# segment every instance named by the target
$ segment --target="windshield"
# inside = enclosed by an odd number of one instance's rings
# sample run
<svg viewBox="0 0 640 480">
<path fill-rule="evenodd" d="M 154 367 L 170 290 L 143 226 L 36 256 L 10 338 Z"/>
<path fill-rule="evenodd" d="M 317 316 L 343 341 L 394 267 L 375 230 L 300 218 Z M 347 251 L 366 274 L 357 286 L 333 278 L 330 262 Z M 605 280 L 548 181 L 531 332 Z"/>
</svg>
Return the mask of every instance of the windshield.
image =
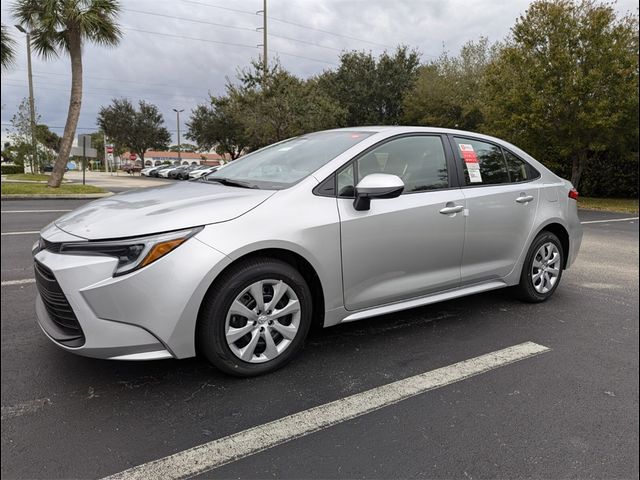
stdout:
<svg viewBox="0 0 640 480">
<path fill-rule="evenodd" d="M 254 188 L 275 189 L 285 189 L 298 182 L 343 152 L 370 136 L 374 132 L 346 131 L 326 131 L 300 136 L 269 146 L 227 164 L 222 169 L 205 176 L 206 181 L 225 181 L 229 186 L 233 183 L 240 184 Z"/>
</svg>

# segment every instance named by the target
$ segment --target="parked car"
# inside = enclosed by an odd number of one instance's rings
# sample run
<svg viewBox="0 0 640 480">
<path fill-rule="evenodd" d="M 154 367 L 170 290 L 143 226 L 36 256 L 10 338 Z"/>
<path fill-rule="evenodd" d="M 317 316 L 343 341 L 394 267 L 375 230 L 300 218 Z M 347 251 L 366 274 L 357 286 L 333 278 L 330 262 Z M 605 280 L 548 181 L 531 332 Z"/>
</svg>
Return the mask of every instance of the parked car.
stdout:
<svg viewBox="0 0 640 480">
<path fill-rule="evenodd" d="M 86 204 L 45 227 L 33 250 L 37 283 L 36 313 L 41 328 L 56 345 L 74 353 L 101 358 L 131 360 L 193 357 L 198 351 L 222 371 L 239 376 L 259 375 L 283 366 L 299 352 L 313 321 L 326 327 L 510 286 L 524 302 L 545 302 L 558 288 L 564 270 L 572 265 L 580 248 L 582 232 L 577 213 L 577 190 L 522 150 L 500 139 L 458 130 L 412 127 L 361 127 L 318 132 L 286 140 L 244 156 L 202 180 L 128 192 Z"/>
<path fill-rule="evenodd" d="M 192 165 L 187 169 L 180 172 L 179 171 L 177 178 L 181 180 L 187 180 L 191 177 L 189 177 L 190 173 L 191 173 L 201 167 L 198 165 Z"/>
<path fill-rule="evenodd" d="M 220 166 L 206 166 L 204 167 L 190 172 L 189 177 L 191 179 L 196 179 L 208 174 L 211 173 L 215 172 L 219 167 Z"/>
<path fill-rule="evenodd" d="M 169 173 L 181 167 L 177 166 L 174 165 L 167 168 L 162 169 L 158 171 L 158 175 L 157 176 L 161 178 L 168 178 Z"/>
<path fill-rule="evenodd" d="M 134 164 L 125 164 L 121 166 L 121 170 L 126 173 L 133 175 L 134 174 L 142 171 L 142 167 L 138 165 Z"/>
<path fill-rule="evenodd" d="M 183 165 L 176 168 L 172 170 L 170 170 L 167 177 L 171 179 L 181 179 L 181 175 L 183 172 L 187 172 L 193 167 L 187 165 Z M 187 174 L 188 177 L 188 172 Z"/>
<path fill-rule="evenodd" d="M 159 177 L 162 172 L 166 170 L 174 168 L 174 166 L 172 165 L 162 165 L 155 169 L 150 172 L 149 175 L 151 177 Z"/>
<path fill-rule="evenodd" d="M 53 172 L 53 170 L 54 166 L 51 164 L 47 164 L 49 165 L 45 165 L 42 167 L 42 171 L 46 173 Z M 64 170 L 66 173 L 69 169 L 66 165 Z"/>
<path fill-rule="evenodd" d="M 154 170 L 155 168 L 159 168 L 157 167 L 147 167 L 143 169 L 142 168 L 141 172 L 140 172 L 142 176 L 149 176 L 150 172 Z"/>
</svg>

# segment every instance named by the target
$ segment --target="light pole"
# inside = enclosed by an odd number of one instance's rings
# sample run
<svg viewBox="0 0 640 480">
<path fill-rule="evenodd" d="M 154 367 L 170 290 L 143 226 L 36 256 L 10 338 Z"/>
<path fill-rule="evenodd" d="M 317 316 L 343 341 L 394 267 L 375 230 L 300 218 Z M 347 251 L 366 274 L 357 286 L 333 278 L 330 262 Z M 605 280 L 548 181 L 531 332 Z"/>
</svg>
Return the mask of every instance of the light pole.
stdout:
<svg viewBox="0 0 640 480">
<path fill-rule="evenodd" d="M 30 119 L 31 141 L 33 150 L 32 173 L 35 173 L 34 168 L 37 164 L 38 160 L 38 156 L 35 132 L 35 109 L 33 89 L 32 60 L 31 62 L 31 46 L 30 41 L 31 39 L 30 32 L 26 30 L 20 25 L 14 25 L 18 30 L 26 35 L 27 56 L 29 97 Z"/>
<path fill-rule="evenodd" d="M 184 111 L 184 109 L 179 109 L 173 108 L 173 111 L 176 112 L 177 118 L 177 132 L 178 154 L 178 160 L 180 165 L 182 164 L 181 159 L 181 148 L 180 127 L 180 113 Z"/>
</svg>

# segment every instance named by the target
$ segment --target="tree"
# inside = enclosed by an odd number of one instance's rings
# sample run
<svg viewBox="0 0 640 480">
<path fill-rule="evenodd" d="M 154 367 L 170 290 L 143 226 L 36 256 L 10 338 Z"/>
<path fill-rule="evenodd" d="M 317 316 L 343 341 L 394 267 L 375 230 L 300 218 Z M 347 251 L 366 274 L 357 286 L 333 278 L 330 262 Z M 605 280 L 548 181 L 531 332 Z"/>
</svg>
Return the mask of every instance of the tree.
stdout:
<svg viewBox="0 0 640 480">
<path fill-rule="evenodd" d="M 138 111 L 128 99 L 113 99 L 112 104 L 100 109 L 97 120 L 97 124 L 115 144 L 117 151 L 125 146 L 140 156 L 144 165 L 144 156 L 146 151 L 151 148 L 158 149 L 166 149 L 171 141 L 171 136 L 164 124 L 164 119 L 157 106 L 141 100 L 138 103 Z"/>
<path fill-rule="evenodd" d="M 543 160 L 554 158 L 570 167 L 572 183 L 577 187 L 588 164 L 609 151 L 618 149 L 622 140 L 637 152 L 638 136 L 638 18 L 630 16 L 619 18 L 610 4 L 597 4 L 589 0 L 578 2 L 567 0 L 537 0 L 516 23 L 509 39 L 496 60 L 487 68 L 486 99 L 487 128 L 499 135 L 509 138 Z"/>
<path fill-rule="evenodd" d="M 321 89 L 347 111 L 345 121 L 346 125 L 397 124 L 401 122 L 403 110 L 403 96 L 415 81 L 419 64 L 419 54 L 416 50 L 409 51 L 406 46 L 399 46 L 393 54 L 385 52 L 377 59 L 370 53 L 354 51 L 343 53 L 340 57 L 340 64 L 337 70 L 324 72 L 317 80 Z"/>
<path fill-rule="evenodd" d="M 61 141 L 61 137 L 57 134 L 49 129 L 48 125 L 42 124 L 36 124 L 35 129 L 35 137 L 38 143 L 44 147 L 57 153 L 59 152 Z"/>
<path fill-rule="evenodd" d="M 58 57 L 62 52 L 69 55 L 71 66 L 71 88 L 68 113 L 60 148 L 48 185 L 56 188 L 60 186 L 71 149 L 79 117 L 82 100 L 83 71 L 82 56 L 82 45 L 88 42 L 111 47 L 118 43 L 121 36 L 120 28 L 115 22 L 120 10 L 118 0 L 16 0 L 12 7 L 13 16 L 31 32 L 31 38 L 35 52 L 45 58 Z"/>
<path fill-rule="evenodd" d="M 239 84 L 227 84 L 227 95 L 233 108 L 239 109 L 241 121 L 248 141 L 248 150 L 253 150 L 290 137 L 318 130 L 333 128 L 344 124 L 346 112 L 325 92 L 319 88 L 316 79 L 302 80 L 283 69 L 279 63 L 275 63 L 265 74 L 260 63 L 253 63 L 251 68 L 240 72 L 238 76 Z"/>
<path fill-rule="evenodd" d="M 477 42 L 469 42 L 462 47 L 459 56 L 452 57 L 445 53 L 436 60 L 420 67 L 417 79 L 412 88 L 406 92 L 404 99 L 404 108 L 403 123 L 408 124 L 456 128 L 467 130 L 478 130 L 483 121 L 482 108 L 483 99 L 480 93 L 483 87 L 486 68 L 497 52 L 497 46 L 490 46 L 487 38 L 482 38 Z"/>
<path fill-rule="evenodd" d="M 227 155 L 233 160 L 240 156 L 250 143 L 246 133 L 239 105 L 228 97 L 224 96 L 219 97 L 211 96 L 208 104 L 199 105 L 192 110 L 190 120 L 186 123 L 188 130 L 185 137 L 196 142 L 200 149 L 209 150 L 214 147 L 219 155 Z"/>
<path fill-rule="evenodd" d="M 14 64 L 15 60 L 15 41 L 11 37 L 6 26 L 1 24 L 0 33 L 0 41 L 1 45 L 0 52 L 0 62 L 2 69 L 8 68 Z"/>
<path fill-rule="evenodd" d="M 11 119 L 12 130 L 9 136 L 12 144 L 16 147 L 15 152 L 19 152 L 20 158 L 19 163 L 29 165 L 31 172 L 37 172 L 41 158 L 40 154 L 40 149 L 33 142 L 37 139 L 32 138 L 31 124 L 29 102 L 28 98 L 23 98 L 19 105 L 17 110 Z M 35 111 L 35 120 L 36 124 L 40 119 L 40 115 Z"/>
<path fill-rule="evenodd" d="M 188 143 L 182 143 L 182 141 L 179 147 L 177 144 L 171 145 L 168 147 L 169 151 L 178 151 L 179 148 L 181 152 L 194 152 L 198 151 L 198 147 L 199 146 Z"/>
</svg>

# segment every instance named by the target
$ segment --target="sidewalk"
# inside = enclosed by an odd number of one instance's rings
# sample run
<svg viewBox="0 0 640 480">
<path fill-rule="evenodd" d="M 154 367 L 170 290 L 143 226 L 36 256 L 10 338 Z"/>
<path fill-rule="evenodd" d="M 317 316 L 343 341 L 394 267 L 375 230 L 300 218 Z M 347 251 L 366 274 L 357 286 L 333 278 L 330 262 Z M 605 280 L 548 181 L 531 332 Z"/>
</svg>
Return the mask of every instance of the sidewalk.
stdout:
<svg viewBox="0 0 640 480">
<path fill-rule="evenodd" d="M 85 176 L 86 184 L 95 186 L 110 190 L 114 188 L 118 190 L 151 187 L 174 183 L 170 180 L 154 178 L 142 177 L 138 175 L 135 176 L 120 172 L 118 174 L 113 173 L 86 171 Z M 64 179 L 82 183 L 82 171 L 69 171 L 64 173 Z"/>
</svg>

